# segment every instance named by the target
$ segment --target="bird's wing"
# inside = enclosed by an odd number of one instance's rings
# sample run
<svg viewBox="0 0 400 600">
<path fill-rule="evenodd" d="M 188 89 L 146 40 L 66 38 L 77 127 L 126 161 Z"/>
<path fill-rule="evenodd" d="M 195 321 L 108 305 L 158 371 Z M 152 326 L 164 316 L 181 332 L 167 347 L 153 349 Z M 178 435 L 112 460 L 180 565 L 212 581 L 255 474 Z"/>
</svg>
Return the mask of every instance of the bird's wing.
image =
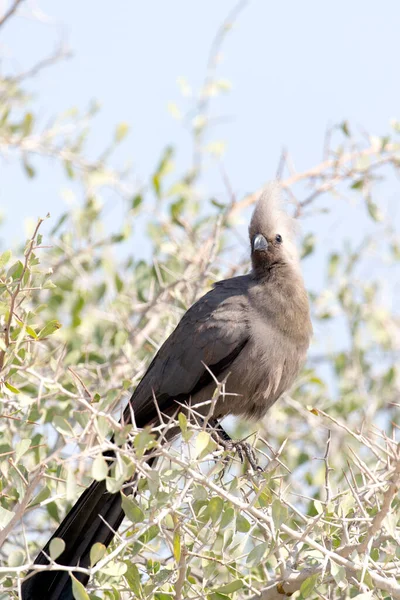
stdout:
<svg viewBox="0 0 400 600">
<path fill-rule="evenodd" d="M 144 426 L 152 421 L 157 415 L 154 403 L 155 396 L 160 410 L 168 409 L 174 400 L 183 402 L 213 381 L 209 369 L 217 378 L 221 372 L 226 371 L 247 343 L 249 334 L 248 319 L 248 300 L 247 291 L 250 279 L 247 275 L 220 282 L 209 292 L 195 303 L 185 314 L 176 328 L 157 353 L 130 400 L 138 426 Z M 128 406 L 124 418 L 129 419 L 130 406 Z"/>
</svg>

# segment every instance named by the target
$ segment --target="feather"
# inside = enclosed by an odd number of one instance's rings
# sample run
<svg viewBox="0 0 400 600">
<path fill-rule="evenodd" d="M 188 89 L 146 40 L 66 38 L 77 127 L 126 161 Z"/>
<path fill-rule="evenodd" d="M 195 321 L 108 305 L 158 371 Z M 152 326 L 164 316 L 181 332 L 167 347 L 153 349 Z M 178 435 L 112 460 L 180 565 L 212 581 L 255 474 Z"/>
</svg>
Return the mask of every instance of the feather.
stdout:
<svg viewBox="0 0 400 600">
<path fill-rule="evenodd" d="M 282 253 L 286 261 L 294 265 L 299 266 L 299 256 L 296 244 L 297 222 L 284 209 L 284 204 L 282 200 L 281 187 L 278 182 L 272 182 L 265 187 L 259 199 L 256 204 L 249 226 L 249 232 L 250 242 L 258 234 L 262 234 L 269 242 L 273 243 L 277 235 L 281 236 L 283 241 L 282 246 Z"/>
</svg>

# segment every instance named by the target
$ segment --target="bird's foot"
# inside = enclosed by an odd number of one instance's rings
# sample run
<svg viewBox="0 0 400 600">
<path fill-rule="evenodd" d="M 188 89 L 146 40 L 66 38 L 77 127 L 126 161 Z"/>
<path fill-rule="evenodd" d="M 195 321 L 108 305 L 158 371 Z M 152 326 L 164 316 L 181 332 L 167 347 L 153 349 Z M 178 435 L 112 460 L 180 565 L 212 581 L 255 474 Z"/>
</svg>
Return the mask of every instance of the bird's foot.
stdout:
<svg viewBox="0 0 400 600">
<path fill-rule="evenodd" d="M 210 419 L 209 424 L 211 428 L 211 435 L 216 441 L 228 451 L 235 451 L 243 464 L 246 458 L 248 462 L 254 471 L 263 471 L 263 469 L 259 466 L 254 449 L 249 443 L 242 440 L 238 441 L 233 440 L 216 419 Z"/>
<path fill-rule="evenodd" d="M 238 456 L 242 463 L 247 459 L 248 462 L 253 470 L 254 471 L 262 472 L 263 470 L 259 465 L 257 459 L 254 449 L 249 443 L 242 440 L 236 441 L 230 440 L 232 441 L 222 443 L 227 450 L 236 452 Z"/>
</svg>

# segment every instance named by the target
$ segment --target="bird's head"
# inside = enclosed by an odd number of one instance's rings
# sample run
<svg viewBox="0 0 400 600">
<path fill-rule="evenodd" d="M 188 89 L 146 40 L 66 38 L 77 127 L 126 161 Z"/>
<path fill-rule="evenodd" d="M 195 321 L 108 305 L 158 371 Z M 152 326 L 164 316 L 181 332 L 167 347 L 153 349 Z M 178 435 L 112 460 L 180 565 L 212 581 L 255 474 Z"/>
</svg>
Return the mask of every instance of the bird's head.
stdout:
<svg viewBox="0 0 400 600">
<path fill-rule="evenodd" d="M 295 233 L 294 220 L 282 210 L 282 205 L 279 185 L 275 183 L 267 186 L 261 195 L 256 205 L 249 227 L 249 232 L 253 270 L 257 272 L 269 271 L 271 267 L 284 265 L 298 267 L 299 261 L 297 249 L 294 241 Z"/>
</svg>

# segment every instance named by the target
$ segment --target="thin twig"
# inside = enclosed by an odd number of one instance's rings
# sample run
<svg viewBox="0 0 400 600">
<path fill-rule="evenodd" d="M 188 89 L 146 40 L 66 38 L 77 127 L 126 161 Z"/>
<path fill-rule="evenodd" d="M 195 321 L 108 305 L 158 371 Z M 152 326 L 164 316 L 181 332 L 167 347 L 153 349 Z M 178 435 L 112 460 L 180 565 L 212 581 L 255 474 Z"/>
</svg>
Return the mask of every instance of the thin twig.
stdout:
<svg viewBox="0 0 400 600">
<path fill-rule="evenodd" d="M 35 228 L 33 235 L 27 245 L 25 252 L 25 259 L 22 271 L 17 285 L 11 296 L 9 315 L 4 330 L 4 342 L 7 349 L 10 345 L 10 333 L 12 321 L 14 315 L 14 311 L 17 298 L 20 292 L 22 283 L 26 272 L 28 268 L 29 260 L 33 250 L 37 234 L 40 227 L 44 220 L 43 218 L 40 218 Z M 7 350 L 0 350 L 0 371 L 3 369 L 6 351 Z"/>
<path fill-rule="evenodd" d="M 10 7 L 2 17 L 0 17 L 0 27 L 2 27 L 7 21 L 16 11 L 18 7 L 21 3 L 24 0 L 14 0 Z"/>
</svg>

